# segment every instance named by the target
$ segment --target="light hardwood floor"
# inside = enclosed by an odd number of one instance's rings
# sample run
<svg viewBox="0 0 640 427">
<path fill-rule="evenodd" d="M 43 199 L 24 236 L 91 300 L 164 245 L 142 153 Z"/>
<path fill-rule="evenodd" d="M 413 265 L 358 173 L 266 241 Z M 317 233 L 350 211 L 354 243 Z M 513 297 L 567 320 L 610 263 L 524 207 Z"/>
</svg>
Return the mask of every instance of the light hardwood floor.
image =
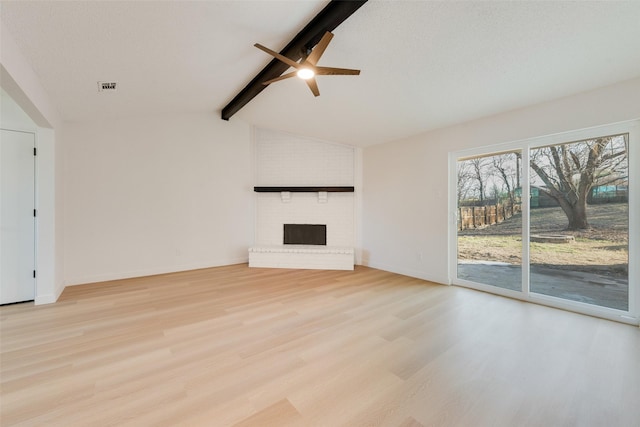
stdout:
<svg viewBox="0 0 640 427">
<path fill-rule="evenodd" d="M 349 271 L 251 269 L 244 265 L 231 266 L 66 288 L 58 304 L 39 306 L 28 304 L 1 307 L 1 426 L 264 426 L 640 426 L 640 328 L 516 301 L 463 288 L 444 286 L 364 267 Z"/>
</svg>

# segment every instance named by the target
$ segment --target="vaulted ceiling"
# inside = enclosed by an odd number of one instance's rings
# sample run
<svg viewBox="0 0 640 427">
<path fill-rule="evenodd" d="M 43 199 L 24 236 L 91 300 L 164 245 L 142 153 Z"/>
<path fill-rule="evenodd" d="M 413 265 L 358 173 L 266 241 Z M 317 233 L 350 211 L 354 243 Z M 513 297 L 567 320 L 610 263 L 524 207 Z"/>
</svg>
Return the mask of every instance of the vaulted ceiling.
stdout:
<svg viewBox="0 0 640 427">
<path fill-rule="evenodd" d="M 314 98 L 304 83 L 294 78 L 271 85 L 230 119 L 333 141 L 363 146 L 399 139 L 422 132 L 574 94 L 640 76 L 640 1 L 593 2 L 497 2 L 369 1 L 334 31 L 335 36 L 319 65 L 362 69 L 361 76 L 318 76 L 321 97 Z M 2 21 L 38 75 L 64 120 L 79 121 L 168 113 L 210 112 L 212 120 L 220 120 L 220 110 L 272 59 L 252 45 L 257 42 L 279 51 L 328 3 L 324 1 L 261 1 L 142 2 L 99 2 L 1 1 Z M 119 85 L 116 93 L 97 93 L 97 81 L 116 80 Z"/>
</svg>

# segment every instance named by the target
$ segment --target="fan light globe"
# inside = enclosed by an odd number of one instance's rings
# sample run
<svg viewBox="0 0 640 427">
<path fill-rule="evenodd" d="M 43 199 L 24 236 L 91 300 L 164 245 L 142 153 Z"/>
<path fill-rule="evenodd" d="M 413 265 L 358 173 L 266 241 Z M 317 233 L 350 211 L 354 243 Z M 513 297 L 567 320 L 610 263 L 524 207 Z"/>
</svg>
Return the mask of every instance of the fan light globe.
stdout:
<svg viewBox="0 0 640 427">
<path fill-rule="evenodd" d="M 313 70 L 306 68 L 302 68 L 304 69 L 300 69 L 297 73 L 297 76 L 302 79 L 307 80 L 313 77 L 314 77 L 315 74 Z"/>
</svg>

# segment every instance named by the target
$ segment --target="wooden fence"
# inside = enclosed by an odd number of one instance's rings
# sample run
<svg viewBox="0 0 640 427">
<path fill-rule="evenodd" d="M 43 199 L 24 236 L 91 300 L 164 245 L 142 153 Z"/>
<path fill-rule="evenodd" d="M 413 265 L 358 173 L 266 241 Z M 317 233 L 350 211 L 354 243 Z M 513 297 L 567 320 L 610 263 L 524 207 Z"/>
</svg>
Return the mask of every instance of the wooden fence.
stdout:
<svg viewBox="0 0 640 427">
<path fill-rule="evenodd" d="M 458 230 L 481 228 L 502 222 L 506 219 L 510 218 L 521 211 L 521 204 L 497 204 L 495 205 L 462 207 L 458 208 Z"/>
</svg>

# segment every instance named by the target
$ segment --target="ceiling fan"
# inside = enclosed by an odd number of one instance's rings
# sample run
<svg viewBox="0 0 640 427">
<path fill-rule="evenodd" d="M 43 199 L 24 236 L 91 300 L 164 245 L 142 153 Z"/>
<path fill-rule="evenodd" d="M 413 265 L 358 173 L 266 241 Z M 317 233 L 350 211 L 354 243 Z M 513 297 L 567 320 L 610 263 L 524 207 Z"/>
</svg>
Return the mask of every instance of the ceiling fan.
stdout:
<svg viewBox="0 0 640 427">
<path fill-rule="evenodd" d="M 313 50 L 299 63 L 257 43 L 253 45 L 274 57 L 297 70 L 270 80 L 263 82 L 264 86 L 272 83 L 296 76 L 306 81 L 308 86 L 316 97 L 320 95 L 315 77 L 317 75 L 360 75 L 360 70 L 340 68 L 317 66 L 317 63 L 333 37 L 332 33 L 327 31 Z"/>
</svg>

